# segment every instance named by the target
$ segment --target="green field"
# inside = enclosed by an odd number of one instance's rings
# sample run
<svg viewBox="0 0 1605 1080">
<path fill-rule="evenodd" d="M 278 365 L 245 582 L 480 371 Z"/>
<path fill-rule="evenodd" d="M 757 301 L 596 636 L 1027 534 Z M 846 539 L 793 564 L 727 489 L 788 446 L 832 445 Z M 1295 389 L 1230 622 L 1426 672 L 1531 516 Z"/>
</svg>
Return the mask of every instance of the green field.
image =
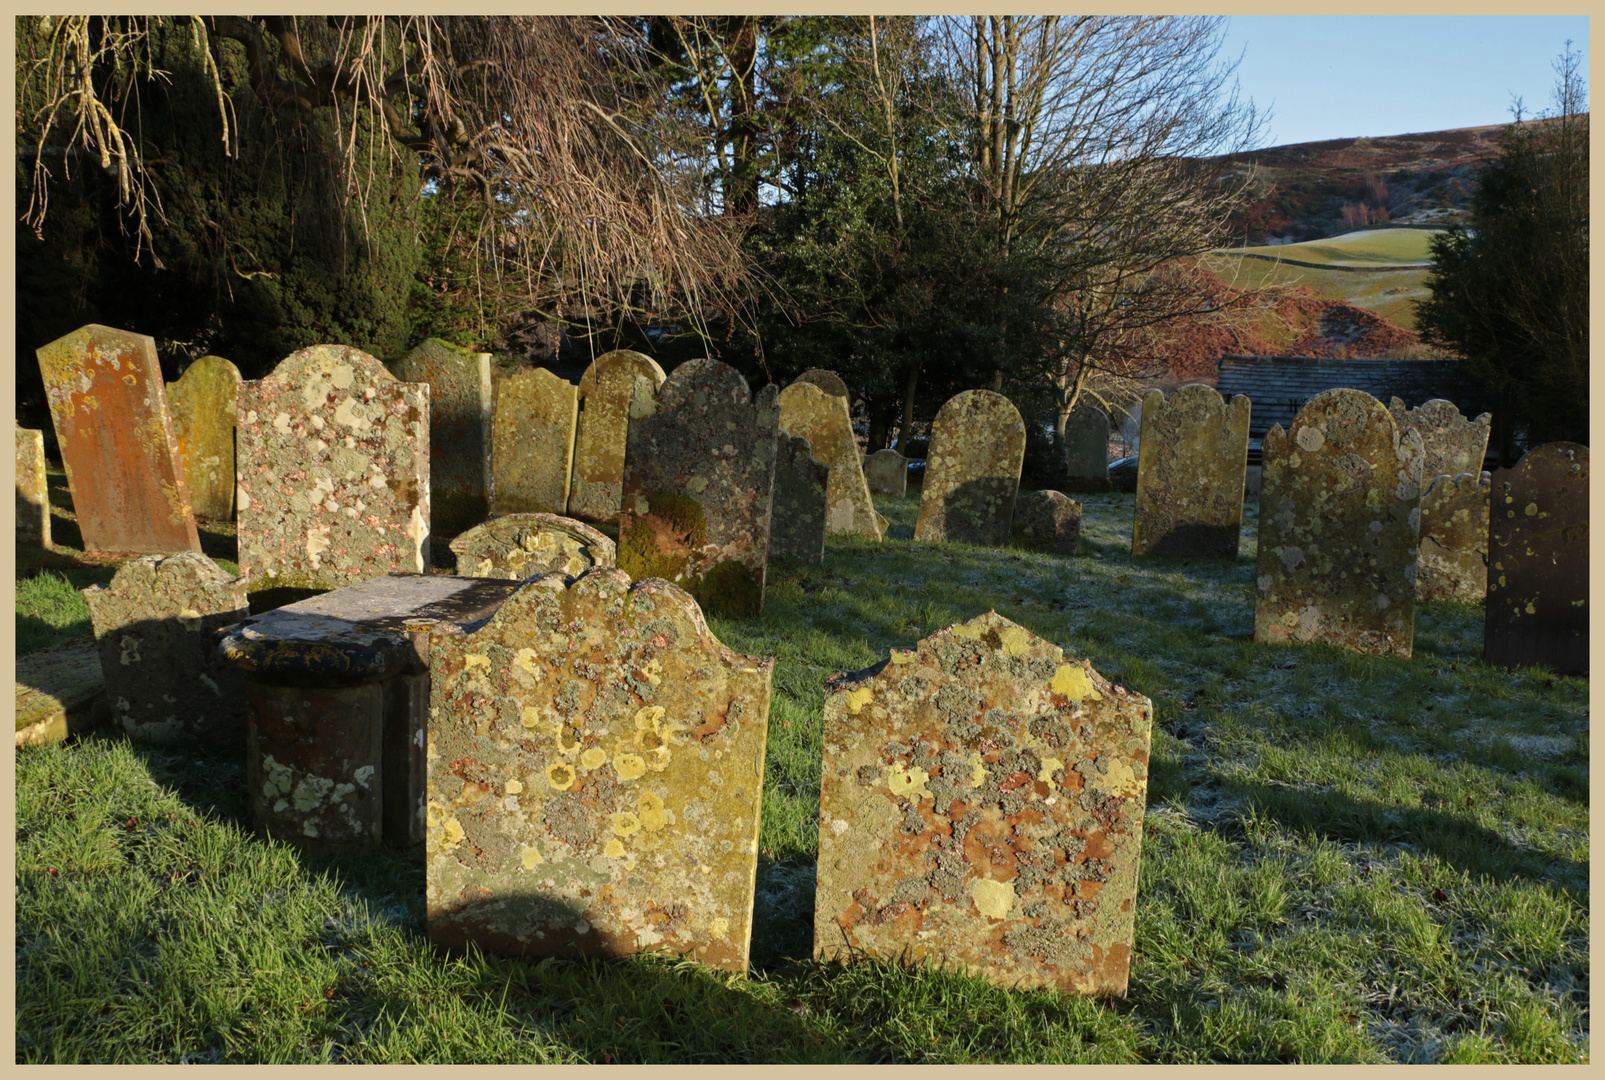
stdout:
<svg viewBox="0 0 1605 1080">
<path fill-rule="evenodd" d="M 1254 258 L 1232 258 L 1233 252 L 1224 252 L 1227 263 L 1223 276 L 1233 285 L 1247 289 L 1300 286 L 1309 287 L 1319 296 L 1348 303 L 1372 312 L 1407 330 L 1415 330 L 1415 303 L 1432 295 L 1427 285 L 1429 271 L 1422 269 L 1404 269 L 1358 273 L 1343 269 L 1296 266 Z M 1287 245 L 1269 250 L 1286 250 L 1296 245 Z"/>
<path fill-rule="evenodd" d="M 1362 268 L 1382 268 L 1426 263 L 1430 261 L 1429 239 L 1439 234 L 1439 230 L 1399 229 L 1362 230 L 1324 239 L 1295 244 L 1258 246 L 1230 250 L 1236 253 L 1340 267 Z"/>
</svg>

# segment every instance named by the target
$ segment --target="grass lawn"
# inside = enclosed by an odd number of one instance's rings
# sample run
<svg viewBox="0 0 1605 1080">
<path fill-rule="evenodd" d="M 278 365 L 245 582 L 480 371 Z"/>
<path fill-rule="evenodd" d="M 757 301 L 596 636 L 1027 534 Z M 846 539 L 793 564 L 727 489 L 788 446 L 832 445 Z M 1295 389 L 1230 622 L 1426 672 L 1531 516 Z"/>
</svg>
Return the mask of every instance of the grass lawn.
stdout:
<svg viewBox="0 0 1605 1080">
<path fill-rule="evenodd" d="M 1405 329 L 1415 331 L 1415 303 L 1429 298 L 1428 271 L 1421 269 L 1404 269 L 1358 273 L 1343 269 L 1296 266 L 1253 258 L 1230 259 L 1227 276 L 1237 287 L 1250 289 L 1277 286 L 1307 286 L 1321 297 L 1341 301 L 1371 311 Z"/>
<path fill-rule="evenodd" d="M 1249 247 L 1232 250 L 1277 258 L 1339 266 L 1362 267 L 1382 267 L 1392 265 L 1430 262 L 1430 239 L 1439 233 L 1435 230 L 1401 229 L 1362 230 L 1324 239 L 1293 244 Z"/>
<path fill-rule="evenodd" d="M 912 542 L 916 498 L 876 500 L 893 525 L 885 543 L 832 537 L 823 566 L 773 565 L 762 618 L 708 622 L 731 649 L 775 656 L 751 973 L 734 978 L 665 955 L 586 962 L 439 957 L 426 943 L 421 850 L 319 862 L 251 837 L 241 760 L 194 751 L 162 751 L 98 736 L 17 754 L 17 1061 L 306 1062 L 1553 1062 L 1586 1060 L 1588 1041 L 1588 681 L 1536 672 L 1509 674 L 1481 664 L 1482 609 L 1438 602 L 1418 610 L 1414 659 L 1376 658 L 1320 648 L 1273 648 L 1252 643 L 1253 512 L 1234 566 L 1130 558 L 1131 494 L 1086 495 L 1081 556 L 1072 559 L 1014 550 Z M 1095 1001 L 1002 989 L 951 971 L 881 962 L 819 965 L 810 959 L 823 680 L 992 608 L 1154 700 L 1155 723 L 1129 997 Z M 19 649 L 88 631 L 87 609 L 71 590 L 92 568 L 44 572 L 18 587 Z"/>
</svg>

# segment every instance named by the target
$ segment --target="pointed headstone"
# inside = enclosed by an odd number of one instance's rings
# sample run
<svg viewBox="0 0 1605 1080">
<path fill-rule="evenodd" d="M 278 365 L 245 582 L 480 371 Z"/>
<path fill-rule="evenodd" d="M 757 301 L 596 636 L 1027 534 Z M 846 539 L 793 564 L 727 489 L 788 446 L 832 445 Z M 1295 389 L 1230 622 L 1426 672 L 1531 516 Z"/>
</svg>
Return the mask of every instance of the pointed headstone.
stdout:
<svg viewBox="0 0 1605 1080">
<path fill-rule="evenodd" d="M 1026 436 L 1024 423 L 1016 407 L 1003 395 L 989 390 L 972 390 L 958 394 L 943 405 L 933 421 L 925 475 L 914 535 L 915 540 L 961 542 L 997 546 L 1010 543 L 1013 511 L 1023 464 Z"/>
<path fill-rule="evenodd" d="M 874 517 L 874 506 L 862 467 L 845 397 L 826 392 L 814 383 L 797 381 L 779 393 L 780 427 L 791 434 L 807 438 L 815 458 L 830 468 L 827 495 L 826 534 L 854 534 L 877 540 L 882 536 Z"/>
<path fill-rule="evenodd" d="M 497 517 L 455 537 L 450 546 L 456 557 L 459 576 L 521 580 L 547 573 L 561 573 L 575 578 L 594 566 L 616 566 L 616 546 L 610 538 L 578 520 L 548 513 L 523 513 Z"/>
<path fill-rule="evenodd" d="M 882 449 L 865 457 L 863 467 L 866 481 L 871 493 L 903 498 L 906 493 L 909 460 L 893 449 Z"/>
<path fill-rule="evenodd" d="M 1421 500 L 1421 531 L 1417 570 L 1417 600 L 1450 599 L 1468 603 L 1482 603 L 1487 591 L 1487 547 L 1491 484 L 1487 474 L 1479 476 L 1463 473 L 1458 476 L 1439 475 L 1431 480 Z"/>
<path fill-rule="evenodd" d="M 616 350 L 597 358 L 583 373 L 579 387 L 580 410 L 577 422 L 573 469 L 567 515 L 591 521 L 614 522 L 621 509 L 627 431 L 635 378 L 646 378 L 653 393 L 663 385 L 666 375 L 654 359 L 631 350 Z"/>
<path fill-rule="evenodd" d="M 1151 391 L 1143 400 L 1138 475 L 1133 526 L 1132 554 L 1235 562 L 1238 553 L 1246 475 L 1250 400 L 1238 394 L 1228 404 L 1213 387 L 1195 384 L 1179 388 L 1168 398 L 1159 390 Z"/>
<path fill-rule="evenodd" d="M 48 548 L 52 547 L 46 463 L 42 430 L 16 428 L 16 542 Z"/>
<path fill-rule="evenodd" d="M 492 401 L 491 354 L 465 350 L 430 337 L 389 367 L 401 382 L 429 384 L 429 427 L 431 532 L 438 535 L 454 535 L 485 520 L 488 513 Z"/>
<path fill-rule="evenodd" d="M 826 532 L 827 496 L 830 467 L 814 458 L 808 439 L 783 430 L 779 433 L 771 514 L 769 554 L 771 558 L 781 557 L 814 564 L 822 563 Z"/>
<path fill-rule="evenodd" d="M 493 516 L 521 513 L 566 514 L 573 471 L 575 434 L 579 397 L 578 387 L 543 367 L 513 371 L 496 380 L 494 390 L 490 511 Z"/>
<path fill-rule="evenodd" d="M 235 518 L 236 479 L 236 428 L 238 388 L 242 380 L 238 368 L 225 358 L 208 355 L 193 361 L 176 382 L 167 385 L 169 408 L 195 516 L 201 520 L 230 521 Z"/>
</svg>

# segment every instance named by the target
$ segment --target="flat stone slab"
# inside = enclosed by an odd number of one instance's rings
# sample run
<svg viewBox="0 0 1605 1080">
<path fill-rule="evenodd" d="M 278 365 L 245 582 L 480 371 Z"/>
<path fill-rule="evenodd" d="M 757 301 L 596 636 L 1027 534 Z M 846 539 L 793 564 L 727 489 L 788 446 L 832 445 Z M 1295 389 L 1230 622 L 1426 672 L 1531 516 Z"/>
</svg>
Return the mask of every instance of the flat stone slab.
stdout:
<svg viewBox="0 0 1605 1080">
<path fill-rule="evenodd" d="M 400 382 L 429 385 L 429 459 L 431 531 L 439 535 L 454 535 L 484 520 L 488 512 L 492 406 L 491 354 L 464 350 L 442 340 L 429 337 L 389 367 Z"/>
<path fill-rule="evenodd" d="M 512 371 L 495 380 L 493 395 L 490 513 L 496 517 L 519 513 L 566 514 L 570 494 L 579 403 L 579 387 L 543 368 Z"/>
<path fill-rule="evenodd" d="M 849 414 L 846 395 L 837 396 L 810 382 L 797 381 L 779 393 L 780 427 L 790 434 L 808 439 L 814 457 L 828 467 L 826 534 L 854 534 L 877 540 L 881 537 L 869 488 L 866 482 Z"/>
<path fill-rule="evenodd" d="M 16 428 L 16 542 L 52 548 L 46 462 L 42 430 Z"/>
<path fill-rule="evenodd" d="M 934 419 L 914 538 L 923 541 L 953 541 L 995 546 L 1008 545 L 1012 534 L 1012 516 L 1025 454 L 1025 425 L 1017 409 L 1004 395 L 986 390 L 970 390 L 947 400 Z"/>
<path fill-rule="evenodd" d="M 238 388 L 242 380 L 238 367 L 224 358 L 207 354 L 191 363 L 176 382 L 167 385 L 167 399 L 193 510 L 198 520 L 233 521 L 236 503 L 236 433 Z"/>
<path fill-rule="evenodd" d="M 202 550 L 169 414 L 154 339 L 91 323 L 35 351 L 36 352 L 85 551 L 160 553 Z"/>
<path fill-rule="evenodd" d="M 779 432 L 771 515 L 769 555 L 814 564 L 822 563 L 825 544 L 830 467 L 814 458 L 808 438 L 783 431 Z"/>
<path fill-rule="evenodd" d="M 1387 409 L 1368 394 L 1347 388 L 1326 391 L 1308 400 L 1295 417 L 1290 432 L 1273 425 L 1263 440 L 1263 484 L 1260 504 L 1254 640 L 1265 643 L 1323 643 L 1360 652 L 1409 657 L 1413 648 L 1423 451 L 1420 433 L 1412 427 L 1400 433 Z"/>
<path fill-rule="evenodd" d="M 1159 390 L 1152 391 L 1143 399 L 1138 477 L 1133 524 L 1132 555 L 1236 562 L 1238 555 L 1246 476 L 1250 399 L 1239 394 L 1228 403 L 1212 386 L 1190 385 L 1179 388 L 1168 398 Z"/>
<path fill-rule="evenodd" d="M 1148 699 L 1109 683 L 1090 666 L 990 611 L 926 638 L 913 649 L 893 649 L 887 662 L 830 680 L 825 704 L 814 954 L 822 959 L 868 955 L 952 964 L 1004 987 L 1049 987 L 1069 993 L 1124 995 L 1128 985 L 1153 711 Z"/>
<path fill-rule="evenodd" d="M 517 957 L 626 955 L 649 949 L 677 952 L 723 970 L 745 971 L 749 951 L 772 659 L 733 654 L 709 632 L 691 596 L 662 580 L 633 583 L 617 569 L 594 569 L 572 584 L 555 574 L 524 583 L 483 627 L 434 636 L 428 747 L 427 909 L 430 939 L 447 948 L 477 947 Z"/>
<path fill-rule="evenodd" d="M 1422 474 L 1425 483 L 1440 475 L 1457 476 L 1464 473 L 1476 476 L 1482 471 L 1491 424 L 1491 413 L 1484 413 L 1473 419 L 1465 418 L 1453 403 L 1443 399 L 1432 399 L 1415 409 L 1408 409 L 1401 398 L 1391 397 L 1389 410 L 1400 430 L 1412 426 L 1421 433 L 1425 455 Z"/>
<path fill-rule="evenodd" d="M 97 705 L 103 700 L 104 682 L 99 651 L 93 638 L 82 638 L 54 648 L 16 658 L 14 679 L 16 747 L 60 741 L 93 727 L 98 717 Z"/>
<path fill-rule="evenodd" d="M 648 356 L 629 350 L 616 350 L 597 358 L 586 370 L 579 385 L 580 412 L 577 422 L 573 469 L 567 515 L 593 521 L 615 522 L 621 509 L 628 428 L 636 377 L 647 379 L 652 393 L 656 393 L 667 378 L 661 367 Z"/>
<path fill-rule="evenodd" d="M 456 557 L 459 573 L 466 577 L 520 580 L 556 571 L 575 578 L 594 566 L 616 566 L 615 542 L 595 529 L 575 519 L 548 513 L 521 513 L 497 517 L 455 537 L 450 546 Z"/>
<path fill-rule="evenodd" d="M 1023 547 L 1071 556 L 1078 554 L 1080 528 L 1083 505 L 1057 491 L 1043 490 L 1022 495 L 1016 500 L 1012 528 L 1014 542 Z"/>
<path fill-rule="evenodd" d="M 1487 581 L 1487 547 L 1491 484 L 1488 474 L 1441 475 L 1432 479 L 1422 497 L 1420 546 L 1417 567 L 1417 600 L 1447 599 L 1480 604 L 1485 597 Z"/>
<path fill-rule="evenodd" d="M 883 449 L 864 456 L 863 467 L 865 478 L 871 493 L 903 498 L 906 494 L 909 460 L 893 449 Z"/>
</svg>

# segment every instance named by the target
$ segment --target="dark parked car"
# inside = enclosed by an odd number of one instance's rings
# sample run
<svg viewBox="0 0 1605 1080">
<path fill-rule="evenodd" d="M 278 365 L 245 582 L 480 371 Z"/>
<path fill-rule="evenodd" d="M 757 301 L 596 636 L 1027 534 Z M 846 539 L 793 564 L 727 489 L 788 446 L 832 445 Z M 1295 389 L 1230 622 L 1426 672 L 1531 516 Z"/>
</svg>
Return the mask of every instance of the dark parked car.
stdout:
<svg viewBox="0 0 1605 1080">
<path fill-rule="evenodd" d="M 1137 486 L 1138 456 L 1129 456 L 1117 460 L 1109 465 L 1108 470 L 1109 479 L 1114 490 L 1124 492 L 1135 492 Z"/>
</svg>

